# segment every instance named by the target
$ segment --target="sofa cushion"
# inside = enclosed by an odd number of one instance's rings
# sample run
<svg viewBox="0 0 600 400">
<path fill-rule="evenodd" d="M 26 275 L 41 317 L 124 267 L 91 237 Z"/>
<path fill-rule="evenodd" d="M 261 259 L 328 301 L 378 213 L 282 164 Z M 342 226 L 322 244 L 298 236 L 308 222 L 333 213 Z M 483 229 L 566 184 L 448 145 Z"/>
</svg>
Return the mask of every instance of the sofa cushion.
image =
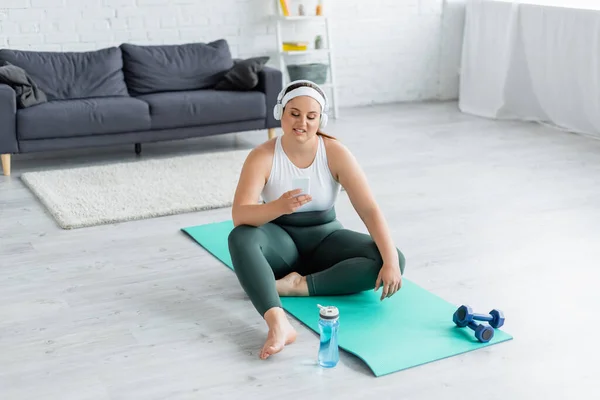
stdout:
<svg viewBox="0 0 600 400">
<path fill-rule="evenodd" d="M 6 61 L 23 69 L 47 96 L 49 100 L 80 99 L 85 98 L 115 96 L 129 96 L 125 82 L 122 69 L 123 63 L 120 48 L 113 47 L 93 51 L 83 52 L 54 52 L 28 51 L 4 49 L 0 50 L 0 60 Z"/>
<path fill-rule="evenodd" d="M 110 98 L 85 99 L 53 101 L 17 111 L 17 119 L 18 135 L 20 139 L 43 139 L 106 134 L 144 130 L 150 129 L 150 120 L 148 104 L 140 100 L 129 97 L 114 97 Z"/>
<path fill-rule="evenodd" d="M 13 65 L 6 61 L 0 60 L 0 83 L 2 83 L 10 86 L 15 92 L 18 108 L 25 108 L 46 102 L 48 97 L 45 94 L 24 70 L 17 66 Z"/>
<path fill-rule="evenodd" d="M 222 39 L 208 43 L 192 43 L 172 45 L 137 45 L 126 43 L 120 45 L 123 53 L 125 79 L 130 92 L 135 95 L 162 92 L 186 90 L 194 90 L 212 87 L 219 81 L 234 64 L 227 41 Z"/>
<path fill-rule="evenodd" d="M 234 60 L 234 65 L 215 86 L 214 89 L 220 90 L 239 91 L 252 90 L 259 84 L 259 74 L 263 69 L 265 64 L 269 61 L 269 57 L 265 56 L 263 57 L 256 57 L 243 60 Z"/>
<path fill-rule="evenodd" d="M 153 129 L 185 127 L 224 123 L 266 118 L 266 102 L 265 95 L 261 92 L 256 91 L 242 92 L 209 90 L 158 93 L 139 96 L 138 99 L 148 102 L 150 106 L 150 112 Z"/>
</svg>

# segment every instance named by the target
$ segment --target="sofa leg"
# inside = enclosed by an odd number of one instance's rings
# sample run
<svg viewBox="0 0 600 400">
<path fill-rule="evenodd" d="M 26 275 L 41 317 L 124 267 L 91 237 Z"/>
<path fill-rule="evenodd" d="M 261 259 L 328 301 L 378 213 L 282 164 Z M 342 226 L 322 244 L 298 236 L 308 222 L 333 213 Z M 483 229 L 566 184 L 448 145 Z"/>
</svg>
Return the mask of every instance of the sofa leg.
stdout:
<svg viewBox="0 0 600 400">
<path fill-rule="evenodd" d="M 9 176 L 11 172 L 11 154 L 2 154 L 1 157 L 1 161 L 3 172 L 5 176 Z"/>
<path fill-rule="evenodd" d="M 135 152 L 137 155 L 141 154 L 141 143 L 135 143 Z"/>
<path fill-rule="evenodd" d="M 276 132 L 275 128 L 269 128 L 268 131 L 268 138 L 271 139 L 275 137 L 276 136 Z"/>
</svg>

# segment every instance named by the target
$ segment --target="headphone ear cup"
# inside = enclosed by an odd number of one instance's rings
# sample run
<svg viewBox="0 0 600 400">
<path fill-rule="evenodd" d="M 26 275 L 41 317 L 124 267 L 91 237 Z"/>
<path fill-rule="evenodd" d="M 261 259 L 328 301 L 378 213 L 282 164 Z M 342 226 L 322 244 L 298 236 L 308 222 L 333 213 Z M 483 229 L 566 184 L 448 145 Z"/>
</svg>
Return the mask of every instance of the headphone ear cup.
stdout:
<svg viewBox="0 0 600 400">
<path fill-rule="evenodd" d="M 279 103 L 275 105 L 273 111 L 274 118 L 277 120 L 281 120 L 282 114 L 282 107 Z"/>
<path fill-rule="evenodd" d="M 327 114 L 326 113 L 322 113 L 321 115 L 320 124 L 319 128 L 322 129 L 326 127 L 327 126 L 328 118 Z"/>
</svg>

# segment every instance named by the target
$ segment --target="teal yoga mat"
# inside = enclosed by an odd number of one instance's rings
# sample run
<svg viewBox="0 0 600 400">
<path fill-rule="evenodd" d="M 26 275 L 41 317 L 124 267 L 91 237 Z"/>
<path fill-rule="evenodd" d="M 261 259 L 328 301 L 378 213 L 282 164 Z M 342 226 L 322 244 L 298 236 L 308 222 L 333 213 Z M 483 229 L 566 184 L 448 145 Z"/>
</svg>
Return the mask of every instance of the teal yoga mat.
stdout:
<svg viewBox="0 0 600 400">
<path fill-rule="evenodd" d="M 401 290 L 392 297 L 383 301 L 379 300 L 381 292 L 368 291 L 348 296 L 314 297 L 282 297 L 283 308 L 312 330 L 318 332 L 318 304 L 337 306 L 340 311 L 340 320 L 339 343 L 340 348 L 362 359 L 376 376 L 380 376 L 481 348 L 512 339 L 512 336 L 501 330 L 496 330 L 493 340 L 485 344 L 478 342 L 470 328 L 457 328 L 451 319 L 458 306 L 448 302 L 413 283 L 404 277 Z M 228 248 L 227 238 L 234 225 L 231 220 L 181 229 L 229 268 L 233 270 Z"/>
</svg>

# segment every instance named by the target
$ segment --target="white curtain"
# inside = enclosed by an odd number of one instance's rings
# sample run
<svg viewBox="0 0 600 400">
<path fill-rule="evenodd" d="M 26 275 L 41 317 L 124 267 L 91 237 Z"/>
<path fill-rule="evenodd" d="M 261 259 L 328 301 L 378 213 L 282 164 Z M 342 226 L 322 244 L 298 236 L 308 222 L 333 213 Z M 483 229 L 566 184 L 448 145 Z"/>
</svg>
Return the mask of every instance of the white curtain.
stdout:
<svg viewBox="0 0 600 400">
<path fill-rule="evenodd" d="M 558 6 L 547 0 L 545 4 L 495 0 L 468 0 L 462 53 L 459 95 L 459 107 L 463 112 L 486 117 L 504 119 L 517 119 L 542 122 L 566 130 L 600 138 L 600 2 L 580 2 L 570 1 Z"/>
</svg>

